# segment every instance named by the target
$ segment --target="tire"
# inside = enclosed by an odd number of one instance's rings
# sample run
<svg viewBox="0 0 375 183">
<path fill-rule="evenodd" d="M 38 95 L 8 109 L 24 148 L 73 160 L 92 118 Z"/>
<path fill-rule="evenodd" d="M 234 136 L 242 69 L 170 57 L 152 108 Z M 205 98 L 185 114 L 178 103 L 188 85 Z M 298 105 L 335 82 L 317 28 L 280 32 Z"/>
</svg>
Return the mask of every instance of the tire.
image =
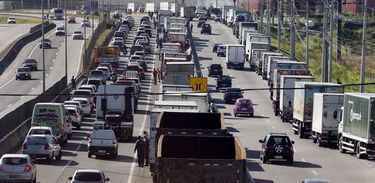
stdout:
<svg viewBox="0 0 375 183">
<path fill-rule="evenodd" d="M 360 143 L 357 143 L 355 151 L 356 155 L 357 158 L 360 159 L 364 159 L 365 157 L 365 155 L 361 154 L 360 153 Z"/>
<path fill-rule="evenodd" d="M 88 154 L 88 158 L 92 158 L 92 155 L 89 151 Z"/>
<path fill-rule="evenodd" d="M 346 153 L 346 150 L 342 148 L 343 137 L 340 137 L 339 140 L 338 144 L 338 148 L 340 153 Z"/>
<path fill-rule="evenodd" d="M 278 116 L 278 111 L 275 107 L 274 111 L 274 115 L 277 116 Z"/>
<path fill-rule="evenodd" d="M 300 123 L 298 126 L 298 134 L 300 139 L 304 138 L 304 133 L 302 127 L 302 126 Z"/>
<path fill-rule="evenodd" d="M 53 153 L 51 158 L 50 156 L 45 159 L 50 163 L 52 163 L 53 157 Z"/>
<path fill-rule="evenodd" d="M 254 117 L 254 114 L 252 113 L 250 113 L 250 117 Z"/>
<path fill-rule="evenodd" d="M 57 160 L 61 160 L 62 156 L 62 153 L 60 149 L 59 154 L 59 155 L 54 158 Z"/>
<path fill-rule="evenodd" d="M 320 136 L 321 135 L 317 134 L 316 140 L 318 144 L 319 147 L 322 147 L 324 145 L 322 141 L 320 140 Z"/>
<path fill-rule="evenodd" d="M 234 113 L 234 116 L 237 117 L 237 113 Z"/>
<path fill-rule="evenodd" d="M 314 144 L 315 143 L 317 142 L 317 138 L 312 136 L 312 140 Z"/>
</svg>

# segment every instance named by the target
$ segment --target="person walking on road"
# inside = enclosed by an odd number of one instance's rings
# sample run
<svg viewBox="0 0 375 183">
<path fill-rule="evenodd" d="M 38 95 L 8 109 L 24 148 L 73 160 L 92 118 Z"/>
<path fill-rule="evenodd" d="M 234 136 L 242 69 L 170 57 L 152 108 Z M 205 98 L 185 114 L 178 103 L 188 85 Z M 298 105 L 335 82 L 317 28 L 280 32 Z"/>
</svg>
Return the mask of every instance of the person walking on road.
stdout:
<svg viewBox="0 0 375 183">
<path fill-rule="evenodd" d="M 154 67 L 153 73 L 152 71 L 154 81 L 154 85 L 156 85 L 157 84 L 158 72 Z"/>
<path fill-rule="evenodd" d="M 138 136 L 138 140 L 136 142 L 135 146 L 134 153 L 137 152 L 137 157 L 138 165 L 139 167 L 143 167 L 144 165 L 144 160 L 145 150 L 145 146 L 144 141 L 141 136 Z"/>
<path fill-rule="evenodd" d="M 145 166 L 148 166 L 149 162 L 149 141 L 147 131 L 145 131 L 143 132 L 144 136 L 143 139 L 144 137 L 145 149 Z"/>
<path fill-rule="evenodd" d="M 72 89 L 74 89 L 75 91 L 76 87 L 76 82 L 74 76 L 72 76 L 71 81 Z"/>
</svg>

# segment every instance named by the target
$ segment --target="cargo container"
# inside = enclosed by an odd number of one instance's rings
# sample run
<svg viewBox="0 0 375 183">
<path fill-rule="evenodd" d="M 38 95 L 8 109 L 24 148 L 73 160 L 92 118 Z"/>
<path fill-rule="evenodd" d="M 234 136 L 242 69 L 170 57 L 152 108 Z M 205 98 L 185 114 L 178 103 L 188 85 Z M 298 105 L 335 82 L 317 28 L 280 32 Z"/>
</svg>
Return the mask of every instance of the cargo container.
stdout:
<svg viewBox="0 0 375 183">
<path fill-rule="evenodd" d="M 260 34 L 257 30 L 249 29 L 244 29 L 242 33 L 243 37 L 243 40 L 242 38 L 240 44 L 245 45 L 245 47 L 247 42 L 252 42 L 252 41 L 249 41 L 248 38 L 249 36 L 253 35 L 262 36 L 262 34 Z M 269 41 L 258 40 L 254 40 L 253 42 L 267 42 Z M 248 49 L 247 47 L 246 49 Z"/>
<path fill-rule="evenodd" d="M 165 91 L 162 96 L 162 100 L 165 101 L 193 101 L 197 103 L 198 109 L 201 112 L 209 112 L 209 108 L 208 95 L 207 93 L 196 93 L 183 91 L 177 92 L 179 91 Z"/>
<path fill-rule="evenodd" d="M 271 56 L 282 56 L 282 54 L 281 53 L 273 52 L 262 52 L 261 58 L 257 64 L 256 63 L 256 67 L 255 70 L 258 75 L 262 75 L 262 72 L 263 64 L 268 61 L 268 57 Z"/>
<path fill-rule="evenodd" d="M 246 45 L 245 49 L 246 47 L 247 60 L 251 60 L 252 59 L 251 56 L 252 58 L 251 51 L 254 49 L 263 49 L 268 50 L 269 46 L 268 42 L 257 42 L 253 41 L 255 42 L 247 42 Z"/>
<path fill-rule="evenodd" d="M 227 69 L 228 68 L 237 68 L 242 70 L 244 67 L 244 65 L 246 57 L 245 48 L 243 45 L 237 44 L 228 44 L 226 48 L 226 57 L 225 61 Z"/>
<path fill-rule="evenodd" d="M 334 83 L 314 82 L 295 82 L 294 100 L 293 109 L 293 122 L 292 126 L 295 134 L 299 134 L 299 138 L 306 138 L 310 136 L 311 132 L 311 128 L 313 109 L 313 99 L 314 93 L 343 93 L 343 89 L 342 85 Z"/>
<path fill-rule="evenodd" d="M 262 54 L 263 52 L 267 52 L 267 49 L 252 49 L 251 51 L 251 55 L 249 52 L 249 59 L 248 59 L 250 67 L 251 67 L 251 69 L 255 70 L 259 65 L 260 62 L 261 64 Z"/>
<path fill-rule="evenodd" d="M 262 65 L 262 69 L 261 76 L 263 79 L 263 80 L 267 80 L 268 71 L 268 67 L 270 66 L 268 66 L 272 59 L 286 58 L 284 57 L 286 56 L 280 55 L 268 55 L 268 56 L 264 58 Z"/>
<path fill-rule="evenodd" d="M 351 153 L 355 153 L 358 158 L 375 158 L 375 94 L 371 93 L 345 93 L 344 98 L 344 106 L 338 111 L 337 116 L 340 121 L 338 130 L 339 134 L 338 139 L 338 146 L 341 153 L 349 152 Z"/>
<path fill-rule="evenodd" d="M 303 62 L 293 61 L 288 57 L 283 57 L 281 58 L 268 60 L 272 62 L 268 65 L 268 76 L 267 74 L 268 81 L 268 85 L 271 86 L 273 82 L 273 71 L 276 69 L 282 69 L 301 70 L 308 70 L 308 68 L 307 64 Z"/>
<path fill-rule="evenodd" d="M 319 146 L 328 145 L 333 143 L 336 144 L 337 142 L 338 128 L 339 122 L 335 119 L 335 115 L 337 115 L 336 111 L 342 107 L 344 102 L 344 94 L 320 93 L 315 93 L 314 96 L 313 111 L 312 132 L 311 136 L 314 143 L 318 143 Z"/>
<path fill-rule="evenodd" d="M 146 11 L 147 12 L 156 12 L 155 5 L 154 3 L 146 3 L 146 9 L 145 7 Z"/>
<path fill-rule="evenodd" d="M 258 26 L 257 22 L 238 22 L 238 26 L 235 33 L 236 37 L 236 38 L 240 38 L 242 31 L 242 30 L 246 29 L 253 30 L 257 30 L 258 28 Z"/>
<path fill-rule="evenodd" d="M 296 81 L 301 81 L 312 82 L 314 78 L 313 77 L 308 75 L 308 72 L 305 72 L 305 70 L 295 70 L 292 72 L 287 72 L 284 74 L 296 74 L 294 75 L 280 75 L 279 87 L 282 88 L 276 92 L 273 96 L 274 96 L 275 100 L 273 100 L 273 106 L 275 114 L 275 116 L 280 115 L 281 121 L 285 122 L 289 121 L 293 119 L 294 94 L 295 90 L 293 90 Z M 306 75 L 301 75 L 304 74 Z"/>
<path fill-rule="evenodd" d="M 169 8 L 169 5 L 170 7 L 169 2 L 160 2 L 160 10 L 169 10 L 167 11 L 171 10 Z"/>
<path fill-rule="evenodd" d="M 202 182 L 216 182 L 239 183 L 253 183 L 254 181 L 251 176 L 247 167 L 246 157 L 246 153 L 244 148 L 240 142 L 236 137 L 228 136 L 189 136 L 167 135 L 162 135 L 159 139 L 157 157 L 157 162 L 158 170 L 155 182 L 161 183 L 164 182 L 177 182 L 181 183 Z"/>
</svg>

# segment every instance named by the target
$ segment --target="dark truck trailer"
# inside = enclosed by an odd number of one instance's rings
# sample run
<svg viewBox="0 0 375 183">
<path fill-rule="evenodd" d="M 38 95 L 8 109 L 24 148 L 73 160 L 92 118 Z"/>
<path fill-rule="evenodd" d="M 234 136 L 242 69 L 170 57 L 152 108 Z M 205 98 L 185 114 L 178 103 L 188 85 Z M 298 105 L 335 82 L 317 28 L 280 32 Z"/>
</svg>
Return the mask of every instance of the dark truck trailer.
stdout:
<svg viewBox="0 0 375 183">
<path fill-rule="evenodd" d="M 339 132 L 338 141 L 339 151 L 342 153 L 348 152 L 355 153 L 358 158 L 375 158 L 375 94 L 371 93 L 344 93 L 344 104 L 342 114 L 336 115 L 341 117 L 341 121 L 339 125 L 338 132 Z"/>
<path fill-rule="evenodd" d="M 201 182 L 224 183 L 243 183 L 254 182 L 246 165 L 246 153 L 243 146 L 236 137 L 230 136 L 192 136 L 170 135 L 161 135 L 158 142 L 157 163 L 157 167 L 158 169 L 155 182 L 159 183 L 172 182 L 184 183 Z"/>
<path fill-rule="evenodd" d="M 150 169 L 151 173 L 157 172 L 155 165 L 156 161 L 157 154 L 158 140 L 161 135 L 171 134 L 176 135 L 194 135 L 203 136 L 201 135 L 210 136 L 228 136 L 230 135 L 225 125 L 224 120 L 224 115 L 220 113 L 209 113 L 173 112 L 160 112 L 156 127 L 150 129 L 150 151 L 149 155 L 150 163 Z"/>
</svg>

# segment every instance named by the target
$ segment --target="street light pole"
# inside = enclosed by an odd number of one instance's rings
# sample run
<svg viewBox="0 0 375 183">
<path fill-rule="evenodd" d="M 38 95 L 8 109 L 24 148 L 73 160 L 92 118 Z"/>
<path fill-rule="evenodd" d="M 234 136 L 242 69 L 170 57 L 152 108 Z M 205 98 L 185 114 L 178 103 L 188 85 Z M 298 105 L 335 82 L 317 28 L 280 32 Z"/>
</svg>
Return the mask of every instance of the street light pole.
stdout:
<svg viewBox="0 0 375 183">
<path fill-rule="evenodd" d="M 67 0 L 64 0 L 64 6 L 65 19 L 64 17 L 65 21 L 64 20 L 65 28 L 65 76 L 68 81 L 68 60 L 67 56 L 68 58 L 67 47 L 68 47 L 67 44 L 68 44 L 67 37 L 68 32 L 67 21 Z"/>
<path fill-rule="evenodd" d="M 45 74 L 45 48 L 43 47 L 45 47 L 44 43 L 45 45 L 44 38 L 44 22 L 45 24 L 44 15 L 44 0 L 42 0 L 42 43 L 41 41 L 42 49 L 42 62 L 43 66 L 41 67 L 43 67 L 42 76 L 43 74 L 42 79 L 43 79 L 42 83 L 43 93 L 45 92 L 46 88 L 46 84 L 45 79 L 46 81 Z"/>
</svg>

